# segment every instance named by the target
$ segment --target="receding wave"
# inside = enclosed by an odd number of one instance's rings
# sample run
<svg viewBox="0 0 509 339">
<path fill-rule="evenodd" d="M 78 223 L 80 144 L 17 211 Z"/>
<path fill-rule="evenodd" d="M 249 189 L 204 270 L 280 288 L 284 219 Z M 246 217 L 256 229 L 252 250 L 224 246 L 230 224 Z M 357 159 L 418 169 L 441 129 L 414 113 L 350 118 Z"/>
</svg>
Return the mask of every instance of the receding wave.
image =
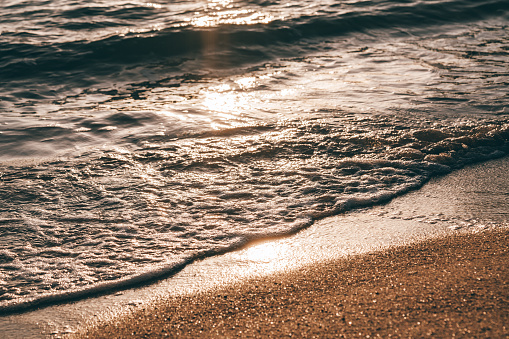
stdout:
<svg viewBox="0 0 509 339">
<path fill-rule="evenodd" d="M 425 119 L 415 126 L 378 116 L 364 119 L 343 118 L 336 122 L 319 120 L 287 122 L 259 130 L 239 131 L 228 136 L 210 134 L 190 139 L 168 140 L 162 138 L 134 151 L 112 149 L 38 164 L 5 164 L 0 167 L 0 201 L 0 227 L 2 246 L 0 257 L 3 284 L 0 296 L 0 312 L 5 313 L 44 303 L 78 297 L 133 285 L 171 273 L 197 258 L 224 252 L 258 238 L 291 233 L 308 226 L 314 220 L 353 209 L 378 204 L 423 185 L 428 179 L 473 162 L 499 157 L 509 153 L 509 124 L 497 120 L 438 128 Z M 352 127 L 345 131 L 345 123 Z"/>
</svg>

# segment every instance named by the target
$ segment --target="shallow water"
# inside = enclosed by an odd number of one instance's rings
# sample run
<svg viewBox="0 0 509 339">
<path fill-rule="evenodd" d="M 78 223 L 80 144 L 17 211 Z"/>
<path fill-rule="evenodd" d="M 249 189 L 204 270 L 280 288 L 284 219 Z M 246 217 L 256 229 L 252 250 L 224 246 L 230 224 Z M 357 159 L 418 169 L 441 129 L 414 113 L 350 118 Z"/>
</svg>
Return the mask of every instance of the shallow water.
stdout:
<svg viewBox="0 0 509 339">
<path fill-rule="evenodd" d="M 168 278 L 152 284 L 86 299 L 42 308 L 28 312 L 1 317 L 0 324 L 3 336 L 9 338 L 39 338 L 45 336 L 53 338 L 64 337 L 98 321 L 108 321 L 168 298 L 224 288 L 231 288 L 231 284 L 245 281 L 250 278 L 276 274 L 308 265 L 321 264 L 329 260 L 342 259 L 364 253 L 378 251 L 391 246 L 409 245 L 417 241 L 447 235 L 474 232 L 509 226 L 509 216 L 508 183 L 505 176 L 509 168 L 509 156 L 459 170 L 440 178 L 434 178 L 419 190 L 412 192 L 383 205 L 359 210 L 319 220 L 308 228 L 291 236 L 257 242 L 236 251 L 203 259 L 186 266 L 183 270 Z"/>
<path fill-rule="evenodd" d="M 148 3 L 134 1 L 70 2 L 8 1 L 0 11 L 0 111 L 0 313 L 130 285 L 168 274 L 199 258 L 235 249 L 254 239 L 292 233 L 319 219 L 352 209 L 376 205 L 421 186 L 428 180 L 474 162 L 500 157 L 508 153 L 509 125 L 507 99 L 509 38 L 507 32 L 508 4 L 504 1 L 301 1 L 289 3 L 274 1 L 184 1 Z"/>
</svg>

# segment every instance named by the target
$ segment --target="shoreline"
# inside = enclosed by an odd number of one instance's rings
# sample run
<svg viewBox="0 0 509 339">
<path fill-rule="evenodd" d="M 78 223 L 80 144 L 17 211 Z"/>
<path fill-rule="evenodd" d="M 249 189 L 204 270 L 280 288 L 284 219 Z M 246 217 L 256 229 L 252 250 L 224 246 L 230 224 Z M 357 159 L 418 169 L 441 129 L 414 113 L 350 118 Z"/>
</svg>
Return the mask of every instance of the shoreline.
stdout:
<svg viewBox="0 0 509 339">
<path fill-rule="evenodd" d="M 509 248 L 509 228 L 443 237 L 391 248 L 381 251 L 305 266 L 294 271 L 256 278 L 207 292 L 164 299 L 111 321 L 100 323 L 77 335 L 76 338 L 181 337 L 287 337 L 291 336 L 306 337 L 435 337 L 475 337 L 500 338 L 509 336 Z"/>
<path fill-rule="evenodd" d="M 193 295 L 215 290 L 255 278 L 262 278 L 272 274 L 284 274 L 301 268 L 369 253 L 378 253 L 384 250 L 417 243 L 429 239 L 440 239 L 447 236 L 508 227 L 509 203 L 507 196 L 509 185 L 506 174 L 509 169 L 509 156 L 487 162 L 469 166 L 442 177 L 432 179 L 420 189 L 401 196 L 386 204 L 358 210 L 317 221 L 310 227 L 291 236 L 254 243 L 245 248 L 194 262 L 175 275 L 156 283 L 72 302 L 40 308 L 27 312 L 0 317 L 0 327 L 5 338 L 52 338 L 67 337 L 93 323 L 112 321 L 143 307 L 147 307 L 162 300 Z"/>
</svg>

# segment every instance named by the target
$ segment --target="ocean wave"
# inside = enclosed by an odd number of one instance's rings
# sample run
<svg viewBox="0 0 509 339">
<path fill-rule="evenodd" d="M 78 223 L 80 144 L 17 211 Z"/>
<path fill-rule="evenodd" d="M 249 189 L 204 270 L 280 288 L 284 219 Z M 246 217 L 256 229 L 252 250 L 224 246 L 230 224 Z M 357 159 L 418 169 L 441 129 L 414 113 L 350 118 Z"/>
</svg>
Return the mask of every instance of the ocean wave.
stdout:
<svg viewBox="0 0 509 339">
<path fill-rule="evenodd" d="M 9 39 L 10 32 L 3 32 L 0 41 L 0 76 L 4 79 L 13 79 L 31 77 L 37 74 L 91 70 L 99 74 L 103 68 L 101 64 L 111 65 L 153 62 L 163 59 L 189 55 L 213 55 L 228 56 L 229 66 L 239 66 L 246 63 L 271 58 L 274 48 L 290 48 L 295 42 L 307 39 L 321 39 L 353 33 L 359 33 L 382 29 L 388 29 L 397 31 L 425 26 L 458 23 L 483 19 L 494 16 L 506 17 L 509 6 L 506 1 L 496 0 L 474 1 L 461 1 L 439 1 L 427 3 L 387 2 L 383 1 L 365 9 L 359 8 L 332 11 L 334 7 L 325 15 L 304 15 L 286 20 L 279 19 L 267 23 L 250 25 L 238 24 L 219 24 L 213 27 L 199 27 L 187 24 L 144 32 L 137 32 L 110 36 L 96 40 L 83 39 L 78 41 L 45 43 L 39 39 L 26 38 L 27 43 Z M 77 16 L 84 12 L 94 15 L 104 16 L 104 9 L 85 7 L 66 12 L 60 15 Z M 90 28 L 87 23 L 79 23 L 67 29 L 74 30 L 81 29 L 85 31 Z M 103 18 L 94 25 L 109 25 Z M 134 8 L 131 15 L 140 15 L 140 9 Z M 113 17 L 119 16 L 117 12 L 107 13 Z"/>
</svg>

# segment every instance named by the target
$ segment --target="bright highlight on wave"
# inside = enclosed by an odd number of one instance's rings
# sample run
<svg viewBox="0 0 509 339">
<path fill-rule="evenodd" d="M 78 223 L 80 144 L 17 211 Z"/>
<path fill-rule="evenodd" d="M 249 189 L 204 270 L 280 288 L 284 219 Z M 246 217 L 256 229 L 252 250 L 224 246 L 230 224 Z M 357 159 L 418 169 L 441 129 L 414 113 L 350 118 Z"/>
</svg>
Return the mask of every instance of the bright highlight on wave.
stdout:
<svg viewBox="0 0 509 339">
<path fill-rule="evenodd" d="M 217 26 L 222 24 L 231 25 L 244 25 L 265 24 L 269 23 L 274 20 L 273 16 L 260 12 L 254 12 L 247 10 L 230 10 L 228 11 L 215 12 L 208 15 L 204 15 L 191 20 L 191 25 L 198 27 L 212 27 Z"/>
<path fill-rule="evenodd" d="M 225 84 L 210 87 L 206 90 L 202 91 L 203 99 L 202 104 L 209 110 L 228 120 L 239 118 L 239 113 L 254 109 L 255 105 L 260 103 L 260 99 L 255 93 L 243 92 L 257 86 L 257 81 L 256 77 L 245 77 L 235 81 L 235 85 Z"/>
<path fill-rule="evenodd" d="M 210 9 L 220 10 L 223 8 L 230 8 L 234 5 L 232 5 L 232 0 L 210 0 L 207 6 Z"/>
<path fill-rule="evenodd" d="M 202 92 L 203 96 L 202 105 L 220 120 L 233 127 L 238 127 L 244 125 L 245 123 L 244 119 L 242 119 L 241 113 L 253 109 L 255 105 L 253 104 L 259 101 L 254 94 L 250 93 L 237 92 L 233 87 L 227 84 L 222 84 L 222 85 L 211 87 L 207 90 Z M 216 121 L 212 125 L 213 129 L 218 129 L 226 127 Z"/>
<path fill-rule="evenodd" d="M 196 13 L 199 16 L 190 20 L 190 25 L 197 27 L 212 27 L 224 24 L 229 25 L 243 25 L 266 24 L 274 20 L 273 16 L 263 12 L 246 9 L 234 9 L 233 1 L 229 0 L 210 0 L 206 7 L 206 14 Z"/>
<path fill-rule="evenodd" d="M 162 5 L 160 4 L 148 2 L 144 4 L 146 5 L 144 6 L 156 8 L 157 9 L 161 9 L 162 7 Z"/>
</svg>

